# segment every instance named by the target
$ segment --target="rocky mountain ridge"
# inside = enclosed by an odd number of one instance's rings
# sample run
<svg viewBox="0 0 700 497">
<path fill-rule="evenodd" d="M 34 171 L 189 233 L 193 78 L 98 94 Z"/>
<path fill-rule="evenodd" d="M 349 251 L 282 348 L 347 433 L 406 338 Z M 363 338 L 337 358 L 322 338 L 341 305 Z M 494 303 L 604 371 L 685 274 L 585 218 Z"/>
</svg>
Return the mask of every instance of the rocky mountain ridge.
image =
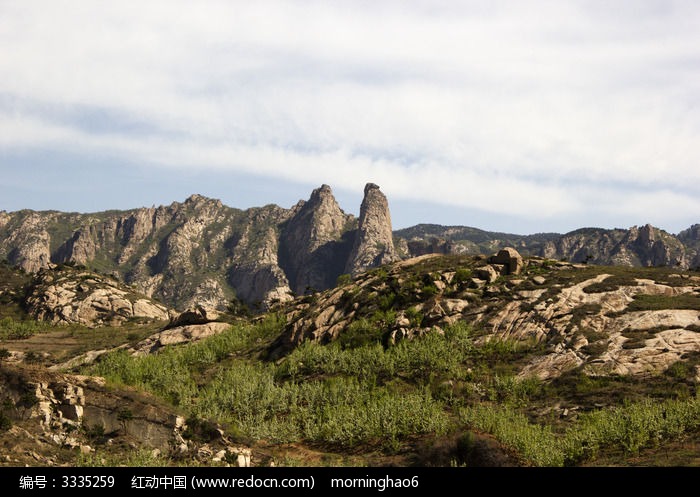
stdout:
<svg viewBox="0 0 700 497">
<path fill-rule="evenodd" d="M 672 266 L 686 269 L 700 266 L 700 225 L 695 225 L 677 235 L 649 226 L 610 230 L 587 228 L 564 234 L 546 233 L 525 236 L 490 232 L 462 226 L 421 225 L 393 232 L 388 201 L 377 185 L 368 183 L 358 218 L 341 210 L 328 184 L 314 190 L 309 198 L 288 209 L 272 205 L 241 210 L 226 206 L 219 200 L 193 195 L 184 202 L 165 206 L 86 214 L 23 210 L 15 212 L 0 212 L 0 257 L 32 274 L 61 263 L 77 263 L 133 286 L 134 290 L 180 310 L 197 305 L 223 310 L 234 300 L 265 308 L 276 302 L 290 301 L 293 296 L 331 288 L 342 274 L 355 275 L 379 265 L 430 253 L 453 254 L 489 254 L 509 245 L 524 254 L 574 262 L 636 266 Z"/>
<path fill-rule="evenodd" d="M 700 224 L 693 225 L 688 229 L 674 235 L 648 224 L 641 227 L 634 226 L 628 229 L 583 228 L 565 234 L 547 233 L 524 235 L 490 232 L 463 226 L 422 225 L 395 231 L 396 244 L 404 257 L 413 257 L 429 253 L 450 254 L 488 254 L 506 246 L 513 246 L 524 255 L 529 255 L 581 263 L 642 267 L 655 266 L 669 266 L 687 269 L 700 267 Z"/>
<path fill-rule="evenodd" d="M 220 201 L 193 194 L 184 202 L 166 206 L 87 214 L 30 211 L 0 212 L 0 258 L 29 272 L 35 273 L 57 264 L 74 263 L 109 275 L 134 287 L 136 291 L 179 309 L 200 305 L 224 310 L 233 299 L 264 307 L 274 302 L 290 300 L 293 295 L 331 287 L 345 270 L 355 271 L 396 259 L 387 200 L 376 185 L 368 184 L 360 221 L 341 210 L 327 184 L 312 192 L 309 201 L 301 201 L 289 209 L 273 205 L 242 210 L 225 206 Z"/>
</svg>

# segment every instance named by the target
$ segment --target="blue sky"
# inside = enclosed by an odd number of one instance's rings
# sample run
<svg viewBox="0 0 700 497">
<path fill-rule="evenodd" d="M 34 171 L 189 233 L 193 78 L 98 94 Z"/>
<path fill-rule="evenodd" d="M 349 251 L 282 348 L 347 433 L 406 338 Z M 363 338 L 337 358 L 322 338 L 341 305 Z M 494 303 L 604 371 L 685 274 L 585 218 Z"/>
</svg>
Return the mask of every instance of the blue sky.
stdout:
<svg viewBox="0 0 700 497">
<path fill-rule="evenodd" d="M 0 2 L 0 210 L 51 209 L 86 212 L 167 204 L 197 193 L 221 199 L 227 205 L 242 208 L 274 203 L 288 208 L 323 183 L 331 185 L 343 209 L 357 214 L 365 182 L 376 182 L 388 196 L 395 229 L 423 222 L 466 225 L 513 233 L 564 232 L 585 226 L 622 227 L 651 223 L 674 233 L 700 221 L 700 2 L 636 0 L 522 1 L 201 1 L 161 0 L 113 2 L 9 0 Z"/>
</svg>

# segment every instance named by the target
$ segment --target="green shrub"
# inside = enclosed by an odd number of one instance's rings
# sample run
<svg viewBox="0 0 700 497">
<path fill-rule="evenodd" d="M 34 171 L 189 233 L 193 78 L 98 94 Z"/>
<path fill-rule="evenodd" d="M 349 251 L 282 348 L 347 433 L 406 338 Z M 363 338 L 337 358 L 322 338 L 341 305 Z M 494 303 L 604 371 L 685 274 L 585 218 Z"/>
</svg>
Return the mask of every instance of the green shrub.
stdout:
<svg viewBox="0 0 700 497">
<path fill-rule="evenodd" d="M 490 382 L 488 382 L 487 393 L 489 400 L 496 401 L 510 405 L 524 405 L 533 397 L 541 393 L 543 386 L 541 381 L 537 377 L 532 377 L 521 379 L 511 375 L 500 375 L 496 374 Z"/>
<path fill-rule="evenodd" d="M 417 328 L 421 327 L 424 316 L 425 316 L 423 312 L 418 310 L 414 307 L 410 307 L 405 310 L 405 316 L 410 320 L 411 326 Z"/>
<path fill-rule="evenodd" d="M 467 268 L 459 268 L 455 273 L 453 280 L 454 283 L 462 283 L 467 281 L 471 279 L 473 274 L 471 269 Z"/>
<path fill-rule="evenodd" d="M 439 293 L 437 287 L 432 283 L 423 286 L 421 290 L 422 294 L 424 298 L 429 298 L 434 296 L 438 294 Z"/>
<path fill-rule="evenodd" d="M 156 455 L 152 450 L 144 449 L 139 449 L 131 451 L 121 452 L 117 454 L 112 454 L 96 452 L 87 454 L 79 453 L 74 462 L 75 466 L 92 468 L 95 467 L 137 467 L 135 468 L 168 466 L 172 464 L 169 458 Z"/>
<path fill-rule="evenodd" d="M 24 358 L 24 362 L 28 364 L 36 364 L 40 363 L 44 360 L 42 355 L 34 351 L 30 351 L 26 353 Z"/>
<path fill-rule="evenodd" d="M 694 368 L 686 361 L 677 361 L 667 368 L 666 373 L 672 377 L 680 380 L 687 379 L 690 374 L 694 372 Z"/>
<path fill-rule="evenodd" d="M 0 412 L 0 432 L 8 431 L 12 426 L 13 425 L 12 421 L 4 412 Z"/>
<path fill-rule="evenodd" d="M 385 311 L 389 310 L 393 307 L 397 297 L 396 293 L 391 292 L 378 298 L 377 302 L 380 310 Z"/>
<path fill-rule="evenodd" d="M 11 340 L 27 339 L 43 328 L 40 323 L 36 321 L 17 321 L 10 317 L 4 317 L 0 322 L 0 339 Z"/>
<path fill-rule="evenodd" d="M 340 334 L 337 340 L 338 344 L 343 348 L 350 348 L 350 349 L 373 344 L 380 343 L 382 336 L 382 330 L 374 319 L 371 321 L 365 318 L 361 318 L 354 321 L 344 330 Z"/>
<path fill-rule="evenodd" d="M 117 418 L 118 420 L 123 422 L 127 421 L 132 420 L 134 416 L 132 411 L 130 409 L 126 408 L 121 408 L 117 413 Z"/>
<path fill-rule="evenodd" d="M 599 282 L 590 284 L 582 289 L 587 294 L 608 292 L 617 290 L 622 286 L 637 286 L 638 284 L 636 279 L 631 275 L 612 275 Z"/>
<path fill-rule="evenodd" d="M 459 411 L 460 418 L 467 426 L 490 433 L 506 445 L 513 448 L 525 459 L 535 465 L 555 466 L 576 464 L 595 458 L 604 447 L 621 447 L 626 454 L 635 455 L 643 448 L 656 446 L 664 440 L 671 440 L 700 428 L 700 400 L 696 398 L 669 400 L 663 402 L 647 399 L 615 408 L 599 410 L 582 414 L 575 424 L 562 434 L 556 435 L 549 427 L 530 423 L 526 416 L 510 407 L 486 404 L 479 404 Z"/>
<path fill-rule="evenodd" d="M 700 310 L 700 296 L 693 294 L 681 294 L 672 296 L 639 294 L 634 296 L 634 300 L 628 305 L 627 312 L 651 310 L 680 309 Z"/>
</svg>

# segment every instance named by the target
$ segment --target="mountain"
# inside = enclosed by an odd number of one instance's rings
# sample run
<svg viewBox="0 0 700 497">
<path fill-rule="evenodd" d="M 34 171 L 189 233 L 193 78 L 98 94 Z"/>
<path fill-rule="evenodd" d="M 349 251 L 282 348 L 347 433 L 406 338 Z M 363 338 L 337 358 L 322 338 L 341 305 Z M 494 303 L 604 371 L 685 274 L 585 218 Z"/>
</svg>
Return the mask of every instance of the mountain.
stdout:
<svg viewBox="0 0 700 497">
<path fill-rule="evenodd" d="M 268 305 L 273 302 L 290 300 L 292 295 L 331 287 L 344 271 L 354 272 L 397 259 L 393 244 L 388 202 L 377 186 L 370 183 L 366 188 L 359 222 L 353 215 L 344 213 L 337 203 L 329 186 L 324 185 L 313 191 L 308 201 L 301 201 L 289 209 L 271 205 L 243 210 L 225 206 L 220 201 L 193 194 L 183 203 L 175 202 L 168 206 L 86 214 L 23 210 L 9 213 L 0 211 L 0 257 L 32 274 L 61 263 L 75 263 L 111 276 L 133 287 L 137 291 L 175 308 L 183 309 L 197 305 L 224 310 L 233 298 L 249 304 Z"/>
<path fill-rule="evenodd" d="M 505 247 L 513 247 L 525 254 L 533 254 L 541 252 L 545 243 L 556 240 L 562 236 L 556 233 L 545 233 L 530 235 L 520 235 L 496 232 L 491 232 L 471 227 L 461 226 L 445 226 L 434 224 L 420 224 L 415 226 L 399 230 L 394 233 L 400 251 L 407 257 L 414 257 L 430 253 L 455 254 L 469 253 L 474 254 L 489 254 Z"/>
</svg>

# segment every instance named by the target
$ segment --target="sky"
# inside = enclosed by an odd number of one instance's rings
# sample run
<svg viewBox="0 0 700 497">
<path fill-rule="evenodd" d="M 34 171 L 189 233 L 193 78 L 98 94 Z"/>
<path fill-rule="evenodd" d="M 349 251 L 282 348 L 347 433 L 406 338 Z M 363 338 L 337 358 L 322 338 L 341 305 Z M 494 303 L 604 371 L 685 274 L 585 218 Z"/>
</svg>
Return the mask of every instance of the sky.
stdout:
<svg viewBox="0 0 700 497">
<path fill-rule="evenodd" d="M 395 229 L 422 223 L 470 226 L 509 233 L 566 232 L 582 227 L 623 228 L 650 223 L 674 234 L 700 221 L 700 2 L 659 0 L 526 0 L 508 1 L 370 0 L 283 1 L 211 0 L 0 0 L 0 210 L 30 209 L 87 212 L 171 204 L 197 192 L 239 209 L 273 203 L 289 208 L 322 184 L 329 184 L 344 211 L 358 214 L 365 183 L 376 182 L 388 197 Z"/>
</svg>

